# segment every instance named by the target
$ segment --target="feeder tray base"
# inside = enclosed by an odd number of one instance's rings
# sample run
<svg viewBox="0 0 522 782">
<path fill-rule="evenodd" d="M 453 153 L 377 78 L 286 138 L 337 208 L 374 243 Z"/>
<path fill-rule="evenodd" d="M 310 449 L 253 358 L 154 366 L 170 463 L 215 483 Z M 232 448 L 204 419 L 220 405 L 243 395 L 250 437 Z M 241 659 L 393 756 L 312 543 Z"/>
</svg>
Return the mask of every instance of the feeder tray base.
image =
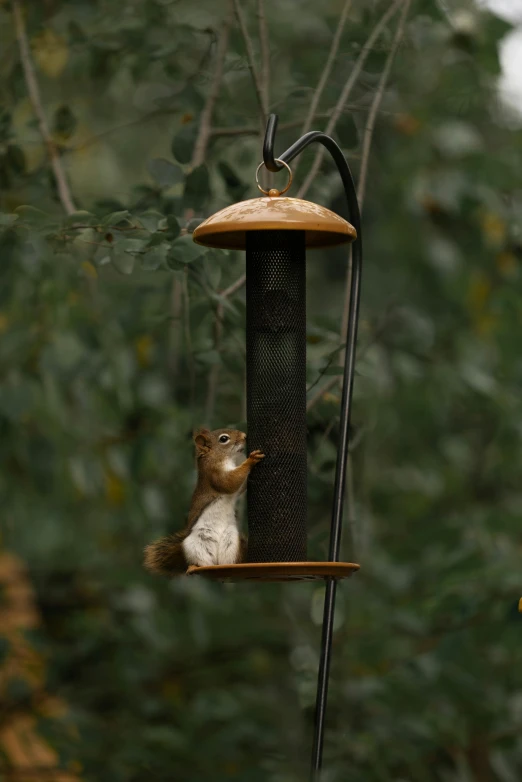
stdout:
<svg viewBox="0 0 522 782">
<path fill-rule="evenodd" d="M 199 575 L 213 580 L 230 582 L 251 580 L 255 581 L 278 582 L 299 580 L 304 581 L 320 580 L 329 577 L 340 579 L 349 578 L 360 566 L 354 563 L 334 562 L 275 562 L 273 563 L 243 563 L 232 565 L 207 566 L 203 567 L 192 566 L 188 568 L 187 575 Z"/>
</svg>

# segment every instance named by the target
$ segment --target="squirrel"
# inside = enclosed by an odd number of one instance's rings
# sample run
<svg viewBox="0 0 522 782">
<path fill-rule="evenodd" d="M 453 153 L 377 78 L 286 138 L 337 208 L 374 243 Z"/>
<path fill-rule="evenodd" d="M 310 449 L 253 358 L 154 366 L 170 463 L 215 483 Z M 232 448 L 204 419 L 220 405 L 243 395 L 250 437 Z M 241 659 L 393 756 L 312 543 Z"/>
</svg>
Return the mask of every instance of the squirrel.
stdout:
<svg viewBox="0 0 522 782">
<path fill-rule="evenodd" d="M 193 437 L 196 448 L 198 479 L 192 498 L 186 527 L 181 531 L 162 538 L 148 545 L 145 549 L 144 566 L 151 572 L 169 576 L 184 573 L 190 565 L 203 566 L 235 564 L 245 560 L 247 540 L 239 533 L 235 510 L 236 499 L 246 488 L 246 481 L 251 469 L 265 457 L 261 451 L 255 450 L 239 466 L 237 462 L 240 453 L 245 452 L 246 436 L 242 431 L 231 429 L 220 429 L 212 431 L 202 428 L 195 432 Z"/>
</svg>

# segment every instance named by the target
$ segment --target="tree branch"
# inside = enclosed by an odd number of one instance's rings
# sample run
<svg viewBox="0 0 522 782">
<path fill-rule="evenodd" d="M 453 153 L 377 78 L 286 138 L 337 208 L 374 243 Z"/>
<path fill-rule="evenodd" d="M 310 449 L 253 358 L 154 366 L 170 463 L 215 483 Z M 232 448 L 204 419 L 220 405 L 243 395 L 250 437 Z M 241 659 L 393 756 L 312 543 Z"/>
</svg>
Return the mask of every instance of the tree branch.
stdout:
<svg viewBox="0 0 522 782">
<path fill-rule="evenodd" d="M 179 107 L 177 106 L 172 108 L 155 110 L 127 122 L 112 127 L 98 133 L 89 136 L 82 141 L 80 141 L 73 145 L 69 146 L 64 149 L 64 154 L 72 154 L 76 152 L 81 151 L 91 146 L 96 144 L 104 138 L 114 133 L 118 133 L 128 128 L 142 124 L 159 117 L 172 115 L 179 112 Z"/>
<path fill-rule="evenodd" d="M 270 53 L 268 32 L 264 4 L 264 0 L 258 0 L 257 11 L 261 52 L 261 69 L 260 84 L 263 97 L 263 104 L 265 108 L 265 115 L 268 111 L 270 91 Z"/>
<path fill-rule="evenodd" d="M 324 89 L 329 78 L 336 58 L 344 29 L 353 0 L 345 0 L 345 2 L 333 39 L 326 63 L 321 75 L 310 104 L 309 110 L 302 128 L 301 134 L 303 135 L 309 131 L 316 115 L 316 111 L 323 93 Z M 298 166 L 299 157 L 294 164 L 294 176 Z"/>
<path fill-rule="evenodd" d="M 231 0 L 226 16 L 222 24 L 218 38 L 213 77 L 209 93 L 201 115 L 200 124 L 192 159 L 192 166 L 197 167 L 203 163 L 212 133 L 212 119 L 215 106 L 221 87 L 232 19 L 234 8 L 232 0 Z M 205 405 L 206 423 L 210 422 L 213 416 L 219 378 L 219 364 L 215 363 L 210 369 L 208 380 L 206 406 Z M 223 306 L 221 302 L 217 308 L 214 325 L 214 347 L 219 352 L 223 328 L 222 322 L 223 312 Z M 192 362 L 191 377 L 191 393 L 193 399 L 195 382 L 193 364 Z M 186 305 L 188 309 L 188 289 L 186 289 Z"/>
<path fill-rule="evenodd" d="M 223 298 L 227 298 L 232 295 L 240 289 L 244 284 L 246 280 L 246 275 L 243 275 L 239 278 L 227 288 L 223 290 L 220 294 Z"/>
<path fill-rule="evenodd" d="M 334 131 L 337 123 L 342 113 L 357 79 L 374 44 L 390 19 L 404 1 L 405 0 L 395 0 L 395 2 L 388 8 L 374 28 L 363 47 L 337 102 L 325 130 L 326 134 L 331 135 Z M 297 194 L 298 199 L 304 197 L 319 171 L 325 150 L 321 145 L 316 154 L 311 168 L 306 178 Z"/>
<path fill-rule="evenodd" d="M 403 6 L 392 45 L 379 80 L 378 87 L 372 101 L 364 134 L 361 162 L 357 191 L 357 196 L 360 210 L 362 215 L 368 168 L 369 158 L 375 125 L 377 116 L 394 59 L 401 41 L 411 0 L 404 0 Z M 341 340 L 346 332 L 348 323 L 350 304 L 351 272 L 351 261 L 348 266 L 341 326 Z"/>
<path fill-rule="evenodd" d="M 210 138 L 212 133 L 211 129 L 212 117 L 221 86 L 224 69 L 224 65 L 228 48 L 229 35 L 232 18 L 233 6 L 231 1 L 229 8 L 218 35 L 216 53 L 214 65 L 214 73 L 207 99 L 201 114 L 199 129 L 195 144 L 191 163 L 193 167 L 197 167 L 203 163 Z"/>
<path fill-rule="evenodd" d="M 338 383 L 340 378 L 337 376 L 332 376 L 325 385 L 320 388 L 316 393 L 307 403 L 306 409 L 308 413 L 322 397 L 325 394 Z"/>
<path fill-rule="evenodd" d="M 12 7 L 14 23 L 22 67 L 30 101 L 38 122 L 38 126 L 45 145 L 57 188 L 60 201 L 66 213 L 71 214 L 75 212 L 76 208 L 72 198 L 69 186 L 58 150 L 52 139 L 41 100 L 39 88 L 34 69 L 24 22 L 22 9 L 19 0 L 12 0 Z"/>
<path fill-rule="evenodd" d="M 394 40 L 383 69 L 376 92 L 372 101 L 364 134 L 360 173 L 357 191 L 358 199 L 361 212 L 363 207 L 370 151 L 376 119 L 394 59 L 402 37 L 411 0 L 401 0 L 404 4 L 395 35 Z M 345 288 L 345 293 L 341 326 L 341 339 L 346 331 L 349 314 L 351 279 L 351 258 L 350 260 Z M 334 376 L 310 399 L 307 405 L 307 410 L 311 409 L 327 391 L 331 389 L 339 380 L 339 376 Z"/>
<path fill-rule="evenodd" d="M 382 73 L 370 109 L 368 122 L 365 131 L 361 164 L 361 174 L 359 179 L 358 196 L 362 209 L 367 173 L 369 154 L 375 123 L 391 68 L 404 28 L 407 12 L 412 0 L 397 0 L 394 4 L 388 8 L 375 27 L 362 49 L 360 55 L 335 107 L 332 112 L 325 132 L 331 135 L 339 118 L 343 112 L 357 78 L 375 42 L 389 20 L 402 4 L 404 4 L 396 34 Z M 324 150 L 322 146 L 318 151 L 311 170 L 297 195 L 303 197 L 316 174 L 320 166 Z M 307 403 L 307 411 L 313 408 L 323 395 L 338 383 L 340 376 L 332 376 Z M 351 264 L 350 262 L 346 287 L 346 293 L 341 325 L 341 333 L 345 334 L 348 312 L 351 277 Z M 222 291 L 221 295 L 226 298 L 240 289 L 247 279 L 243 273 L 230 287 Z M 334 45 L 335 39 L 323 74 L 325 83 L 331 70 L 337 50 Z M 344 7 L 339 26 L 344 25 L 350 7 L 349 0 Z M 322 75 L 316 93 L 324 88 Z M 257 133 L 256 129 L 252 128 L 252 134 Z M 336 45 L 338 49 L 341 33 Z M 307 119 L 312 116 L 310 111 Z M 309 119 L 310 125 L 313 119 Z"/>
<path fill-rule="evenodd" d="M 411 0 L 405 0 L 393 42 L 384 66 L 370 109 L 367 122 L 364 133 L 358 184 L 358 200 L 361 213 L 363 208 L 367 178 L 369 158 L 375 125 L 377 117 L 396 53 L 399 47 L 404 31 L 407 15 L 411 4 Z"/>
<path fill-rule="evenodd" d="M 243 135 L 257 135 L 259 132 L 259 128 L 254 126 L 222 127 L 217 126 L 212 128 L 210 133 L 211 137 L 223 137 Z M 281 131 L 290 129 L 301 126 L 301 120 L 296 120 L 280 123 L 277 128 Z M 333 112 L 332 111 L 321 112 L 315 115 L 315 119 L 320 118 L 329 118 Z M 348 108 L 353 111 L 366 111 L 365 107 L 348 104 L 345 108 Z"/>
<path fill-rule="evenodd" d="M 239 0 L 233 0 L 236 17 L 244 40 L 246 50 L 248 66 L 250 71 L 260 111 L 261 119 L 263 126 L 266 124 L 267 108 L 265 101 L 262 87 L 256 67 L 253 46 L 246 24 L 240 4 Z"/>
<path fill-rule="evenodd" d="M 396 313 L 395 305 L 391 305 L 385 315 L 384 315 L 380 324 L 376 326 L 371 339 L 367 343 L 360 352 L 359 358 L 362 358 L 369 349 L 388 328 Z M 307 403 L 307 412 L 312 409 L 322 396 L 332 388 L 341 380 L 341 376 L 337 375 L 330 378 L 316 393 Z"/>
</svg>

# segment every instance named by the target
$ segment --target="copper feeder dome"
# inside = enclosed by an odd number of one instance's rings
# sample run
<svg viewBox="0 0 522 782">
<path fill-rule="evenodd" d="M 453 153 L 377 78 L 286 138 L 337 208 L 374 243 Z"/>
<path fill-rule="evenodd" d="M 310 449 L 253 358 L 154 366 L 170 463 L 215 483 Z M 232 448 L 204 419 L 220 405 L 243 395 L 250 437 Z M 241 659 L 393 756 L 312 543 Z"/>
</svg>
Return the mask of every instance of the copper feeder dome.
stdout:
<svg viewBox="0 0 522 782">
<path fill-rule="evenodd" d="M 214 248 L 227 249 L 246 249 L 246 232 L 270 230 L 305 231 L 305 244 L 307 248 L 334 246 L 351 242 L 358 236 L 355 228 L 343 218 L 321 205 L 297 198 L 281 197 L 291 185 L 292 179 L 290 170 L 287 166 L 290 173 L 287 186 L 281 191 L 274 189 L 266 191 L 257 183 L 259 188 L 265 197 L 251 199 L 226 207 L 205 220 L 193 231 L 193 240 L 198 244 Z"/>
</svg>

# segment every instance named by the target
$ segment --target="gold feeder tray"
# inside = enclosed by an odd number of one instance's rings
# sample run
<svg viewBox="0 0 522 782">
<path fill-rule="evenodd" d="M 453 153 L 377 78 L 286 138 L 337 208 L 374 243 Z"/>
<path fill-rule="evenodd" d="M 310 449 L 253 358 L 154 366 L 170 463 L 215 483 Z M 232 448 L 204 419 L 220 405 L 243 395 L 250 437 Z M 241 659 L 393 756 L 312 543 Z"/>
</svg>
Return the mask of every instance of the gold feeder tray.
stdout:
<svg viewBox="0 0 522 782">
<path fill-rule="evenodd" d="M 192 566 L 188 568 L 186 574 L 190 576 L 199 575 L 212 580 L 230 582 L 249 581 L 281 582 L 288 581 L 308 581 L 319 580 L 329 577 L 344 579 L 349 577 L 360 568 L 359 564 L 340 562 L 274 562 L 272 563 L 243 563 L 231 565 L 208 566 L 202 567 Z"/>
</svg>

